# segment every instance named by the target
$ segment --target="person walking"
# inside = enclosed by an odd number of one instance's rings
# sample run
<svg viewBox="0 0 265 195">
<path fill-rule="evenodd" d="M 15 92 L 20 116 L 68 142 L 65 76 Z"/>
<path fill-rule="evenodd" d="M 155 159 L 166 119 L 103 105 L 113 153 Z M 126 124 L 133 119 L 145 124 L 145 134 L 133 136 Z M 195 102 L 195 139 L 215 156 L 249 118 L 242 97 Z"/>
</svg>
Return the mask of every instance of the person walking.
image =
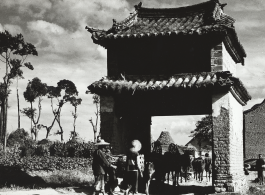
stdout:
<svg viewBox="0 0 265 195">
<path fill-rule="evenodd" d="M 113 165 L 107 160 L 104 152 L 106 147 L 111 144 L 106 142 L 102 139 L 99 139 L 97 143 L 94 145 L 98 146 L 98 149 L 96 149 L 93 155 L 93 157 L 92 168 L 95 179 L 94 186 L 93 185 L 94 189 L 93 195 L 95 195 L 98 193 L 103 193 L 103 195 L 105 194 L 105 182 L 104 177 L 108 168 L 112 167 L 112 168 L 116 169 L 117 167 Z"/>
<path fill-rule="evenodd" d="M 212 159 L 207 152 L 205 155 L 205 160 L 204 158 L 205 164 L 206 177 L 206 181 L 208 181 L 209 178 L 209 180 L 210 182 L 212 170 Z M 208 179 L 207 177 L 207 172 L 208 173 Z"/>
<path fill-rule="evenodd" d="M 261 154 L 259 154 L 258 157 L 259 157 L 256 162 L 256 167 L 258 175 L 259 184 L 262 185 L 264 184 L 263 167 L 264 169 L 265 163 L 264 159 L 263 159 Z"/>
</svg>

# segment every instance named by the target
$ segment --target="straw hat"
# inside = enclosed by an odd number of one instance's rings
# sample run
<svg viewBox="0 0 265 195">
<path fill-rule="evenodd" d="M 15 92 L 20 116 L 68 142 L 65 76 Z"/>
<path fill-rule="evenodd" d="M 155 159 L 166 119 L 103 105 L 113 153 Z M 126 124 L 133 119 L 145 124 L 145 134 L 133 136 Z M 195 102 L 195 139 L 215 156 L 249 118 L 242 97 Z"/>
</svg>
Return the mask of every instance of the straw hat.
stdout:
<svg viewBox="0 0 265 195">
<path fill-rule="evenodd" d="M 97 145 L 110 145 L 110 143 L 106 142 L 102 139 L 101 139 L 96 143 L 94 144 Z"/>
<path fill-rule="evenodd" d="M 142 145 L 140 141 L 138 140 L 133 140 L 131 143 L 130 151 L 133 152 L 137 152 L 141 150 Z"/>
</svg>

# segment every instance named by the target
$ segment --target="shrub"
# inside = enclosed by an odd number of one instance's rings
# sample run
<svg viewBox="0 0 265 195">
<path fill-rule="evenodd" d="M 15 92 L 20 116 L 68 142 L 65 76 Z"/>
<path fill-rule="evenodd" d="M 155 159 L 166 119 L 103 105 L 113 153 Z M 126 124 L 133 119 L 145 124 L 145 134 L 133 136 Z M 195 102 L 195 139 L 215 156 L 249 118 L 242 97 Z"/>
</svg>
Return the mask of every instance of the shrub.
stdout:
<svg viewBox="0 0 265 195">
<path fill-rule="evenodd" d="M 23 145 L 20 147 L 21 151 L 21 155 L 20 153 L 21 157 L 27 156 L 25 157 L 33 156 L 35 154 L 35 150 L 37 146 L 35 141 L 30 138 L 28 138 L 24 140 L 24 145 Z"/>
<path fill-rule="evenodd" d="M 0 158 L 6 158 L 4 157 L 8 158 L 10 157 L 19 158 L 21 153 L 20 146 L 17 144 L 12 147 L 8 147 L 6 148 L 6 152 L 5 154 L 3 150 L 0 150 Z"/>
<path fill-rule="evenodd" d="M 41 145 L 52 145 L 53 143 L 53 141 L 51 141 L 48 139 L 43 139 L 37 142 L 39 143 L 36 144 Z"/>
<path fill-rule="evenodd" d="M 35 150 L 35 155 L 40 156 L 50 156 L 49 145 L 37 145 L 36 149 Z"/>
<path fill-rule="evenodd" d="M 95 148 L 94 144 L 91 142 L 85 143 L 83 143 L 76 142 L 72 140 L 66 143 L 66 147 L 68 152 L 68 157 L 88 158 L 92 157 L 93 151 L 94 153 Z"/>
<path fill-rule="evenodd" d="M 53 142 L 55 143 L 51 145 L 50 148 L 50 155 L 52 156 L 63 157 L 67 157 L 68 155 L 66 145 L 65 143 L 60 142 L 56 141 L 58 142 Z"/>
<path fill-rule="evenodd" d="M 44 170 L 48 171 L 61 170 L 66 170 L 83 169 L 87 168 L 91 166 L 92 159 L 82 158 L 74 158 L 54 157 L 50 156 L 44 157 L 35 156 L 29 157 L 25 157 L 19 158 L 11 155 L 5 158 L 0 158 L 0 167 L 10 168 L 14 169 L 15 168 L 20 169 L 24 171 L 39 171 Z"/>
<path fill-rule="evenodd" d="M 22 146 L 24 145 L 24 140 L 28 139 L 29 137 L 29 133 L 27 132 L 22 128 L 20 129 L 18 129 L 10 133 L 10 135 L 8 137 L 7 142 L 7 146 L 15 146 L 13 145 L 18 144 Z"/>
</svg>

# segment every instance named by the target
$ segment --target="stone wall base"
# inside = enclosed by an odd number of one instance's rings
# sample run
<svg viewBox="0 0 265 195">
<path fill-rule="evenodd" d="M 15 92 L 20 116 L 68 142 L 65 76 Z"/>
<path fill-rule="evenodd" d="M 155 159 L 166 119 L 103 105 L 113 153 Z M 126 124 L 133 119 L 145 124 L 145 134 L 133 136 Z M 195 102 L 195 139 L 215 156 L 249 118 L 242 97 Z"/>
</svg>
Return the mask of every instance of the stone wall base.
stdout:
<svg viewBox="0 0 265 195">
<path fill-rule="evenodd" d="M 216 180 L 217 182 L 214 187 L 215 192 L 220 194 L 233 193 L 245 194 L 248 189 L 248 186 L 247 181 L 245 176 L 242 176 L 242 177 L 238 179 L 234 179 L 222 180 Z"/>
<path fill-rule="evenodd" d="M 244 175 L 243 177 L 239 179 L 233 180 L 232 185 L 233 189 L 234 187 L 234 192 L 238 192 L 242 194 L 245 194 L 249 187 L 247 183 L 246 177 Z"/>
</svg>

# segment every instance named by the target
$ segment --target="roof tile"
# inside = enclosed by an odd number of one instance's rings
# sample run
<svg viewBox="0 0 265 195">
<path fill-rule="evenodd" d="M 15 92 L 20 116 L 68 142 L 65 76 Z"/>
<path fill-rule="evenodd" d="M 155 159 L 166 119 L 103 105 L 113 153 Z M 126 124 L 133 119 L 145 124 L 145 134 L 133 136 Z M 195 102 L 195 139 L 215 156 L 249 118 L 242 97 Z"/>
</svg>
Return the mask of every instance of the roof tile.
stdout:
<svg viewBox="0 0 265 195">
<path fill-rule="evenodd" d="M 98 93 L 96 94 L 107 93 L 122 93 L 122 91 L 133 92 L 132 94 L 138 91 L 155 91 L 166 90 L 183 89 L 190 88 L 213 87 L 227 87 L 228 89 L 233 86 L 233 91 L 235 91 L 237 95 L 241 97 L 245 103 L 252 98 L 251 97 L 239 79 L 235 77 L 228 71 L 222 72 L 212 72 L 192 73 L 180 74 L 169 76 L 154 76 L 150 75 L 142 76 L 127 75 L 126 78 L 103 77 L 100 81 L 97 81 L 88 86 L 88 90 L 92 93 Z"/>
</svg>

